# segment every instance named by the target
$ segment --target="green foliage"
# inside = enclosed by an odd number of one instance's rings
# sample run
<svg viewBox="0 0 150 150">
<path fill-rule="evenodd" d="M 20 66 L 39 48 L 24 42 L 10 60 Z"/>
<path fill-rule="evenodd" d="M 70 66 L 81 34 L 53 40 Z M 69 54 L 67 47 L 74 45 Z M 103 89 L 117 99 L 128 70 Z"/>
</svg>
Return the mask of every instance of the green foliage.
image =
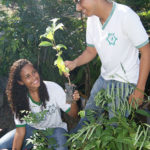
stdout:
<svg viewBox="0 0 150 150">
<path fill-rule="evenodd" d="M 21 119 L 25 121 L 26 121 L 26 122 L 31 124 L 38 123 L 41 121 L 42 121 L 42 120 L 48 111 L 47 110 L 37 113 L 32 113 L 31 111 L 27 111 L 24 110 L 20 112 L 23 113 L 28 114 L 24 116 L 25 117 Z"/>
<path fill-rule="evenodd" d="M 81 129 L 75 134 L 70 135 L 68 142 L 71 146 L 71 150 L 99 150 L 99 149 L 103 150 L 107 149 L 108 150 L 146 150 L 150 149 L 150 126 L 147 124 L 137 122 L 134 120 L 135 116 L 135 111 L 138 111 L 138 109 L 133 109 L 128 103 L 126 98 L 123 103 L 121 98 L 122 96 L 122 90 L 118 89 L 118 97 L 120 97 L 120 101 L 117 107 L 114 101 L 114 92 L 113 94 L 114 89 L 112 90 L 102 90 L 95 96 L 96 105 L 104 109 L 105 113 L 100 116 L 96 119 L 95 120 L 95 116 L 92 111 L 87 112 L 87 117 L 89 121 L 90 122 L 85 122 L 85 124 L 82 129 Z M 108 119 L 107 113 L 108 109 L 110 110 L 108 103 L 112 103 L 112 112 L 114 113 L 114 117 Z M 130 117 L 126 119 L 125 114 L 127 111 L 130 115 Z M 144 114 L 143 111 L 142 114 Z"/>
<path fill-rule="evenodd" d="M 82 111 L 78 112 L 78 114 L 81 118 L 85 116 L 85 111 L 84 110 L 80 110 Z"/>
<path fill-rule="evenodd" d="M 150 17 L 150 8 L 149 6 L 149 11 L 144 11 L 137 14 L 140 16 L 140 17 L 144 26 L 146 29 L 149 35 L 150 35 L 150 21 L 149 23 Z"/>
<path fill-rule="evenodd" d="M 32 150 L 47 150 L 51 149 L 49 150 L 54 150 L 54 144 L 56 148 L 56 140 L 53 138 L 46 138 L 49 136 L 53 134 L 53 129 L 49 129 L 49 128 L 45 130 L 34 130 L 33 135 L 31 138 L 27 139 L 27 144 L 32 143 L 33 145 L 33 146 Z M 48 145 L 51 145 L 50 149 L 49 147 L 48 149 Z"/>
<path fill-rule="evenodd" d="M 27 140 L 27 145 L 31 143 L 33 144 L 33 148 L 31 149 L 36 150 L 46 150 L 50 149 L 52 150 L 57 146 L 56 142 L 57 141 L 53 138 L 49 136 L 53 135 L 53 130 L 55 129 L 51 128 L 47 128 L 46 130 L 35 130 L 33 131 L 33 135 L 28 139 Z M 21 111 L 21 113 L 26 114 L 22 119 L 23 120 L 28 124 L 36 124 L 42 121 L 45 116 L 47 112 L 47 110 L 37 113 L 34 113 L 30 111 L 26 111 L 25 110 Z M 48 146 L 51 145 L 51 146 L 49 149 Z"/>
<path fill-rule="evenodd" d="M 7 15 L 3 17 L 6 19 L 2 19 L 0 29 L 0 31 L 3 31 L 4 33 L 0 38 L 0 43 L 1 47 L 0 51 L 2 52 L 3 59 L 1 59 L 1 65 L 2 69 L 0 69 L 1 72 L 0 73 L 3 74 L 7 74 L 9 67 L 16 59 L 22 58 L 26 58 L 30 60 L 31 60 L 32 57 L 32 62 L 35 63 L 37 55 L 36 56 L 35 49 L 35 45 L 37 45 L 36 37 L 37 35 L 37 30 L 36 30 L 38 23 L 35 27 L 33 24 L 33 21 L 38 22 L 34 20 L 31 21 L 31 18 L 29 18 L 29 14 L 33 13 L 27 11 L 29 10 L 23 8 L 22 9 L 17 8 L 19 9 L 15 11 L 14 10 L 13 15 Z M 24 9 L 24 12 L 27 12 L 26 15 L 27 15 L 26 17 L 22 10 Z M 7 69 L 4 70 L 3 67 Z"/>
</svg>

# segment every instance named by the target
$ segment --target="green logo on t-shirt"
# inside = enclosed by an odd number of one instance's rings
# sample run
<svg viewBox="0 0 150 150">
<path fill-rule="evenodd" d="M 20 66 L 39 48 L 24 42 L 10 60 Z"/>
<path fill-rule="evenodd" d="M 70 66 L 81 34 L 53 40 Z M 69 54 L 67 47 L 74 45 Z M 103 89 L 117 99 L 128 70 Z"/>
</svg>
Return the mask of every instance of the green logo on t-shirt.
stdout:
<svg viewBox="0 0 150 150">
<path fill-rule="evenodd" d="M 108 41 L 109 45 L 115 45 L 116 44 L 117 38 L 115 35 L 115 33 L 108 33 L 108 35 L 106 39 Z"/>
</svg>

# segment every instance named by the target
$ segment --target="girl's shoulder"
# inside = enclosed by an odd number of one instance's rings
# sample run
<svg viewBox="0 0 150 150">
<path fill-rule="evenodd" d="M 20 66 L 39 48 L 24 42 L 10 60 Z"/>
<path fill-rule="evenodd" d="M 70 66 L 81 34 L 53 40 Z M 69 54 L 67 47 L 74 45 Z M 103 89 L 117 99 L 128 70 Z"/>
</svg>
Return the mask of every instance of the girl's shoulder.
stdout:
<svg viewBox="0 0 150 150">
<path fill-rule="evenodd" d="M 44 82 L 46 86 L 47 90 L 54 91 L 62 91 L 63 89 L 60 85 L 55 82 L 49 81 L 44 81 Z"/>
<path fill-rule="evenodd" d="M 56 82 L 50 81 L 42 81 L 45 83 L 46 87 L 51 87 L 52 88 L 56 87 L 60 87 Z"/>
</svg>

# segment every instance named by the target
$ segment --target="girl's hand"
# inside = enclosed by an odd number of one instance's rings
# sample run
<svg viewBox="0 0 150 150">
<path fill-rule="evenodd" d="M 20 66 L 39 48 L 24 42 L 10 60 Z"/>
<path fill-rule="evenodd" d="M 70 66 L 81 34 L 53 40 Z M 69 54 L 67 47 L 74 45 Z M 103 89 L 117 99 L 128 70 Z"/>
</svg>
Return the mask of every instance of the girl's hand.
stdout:
<svg viewBox="0 0 150 150">
<path fill-rule="evenodd" d="M 80 96 L 78 91 L 76 89 L 73 94 L 73 101 L 76 102 L 79 100 Z"/>
</svg>

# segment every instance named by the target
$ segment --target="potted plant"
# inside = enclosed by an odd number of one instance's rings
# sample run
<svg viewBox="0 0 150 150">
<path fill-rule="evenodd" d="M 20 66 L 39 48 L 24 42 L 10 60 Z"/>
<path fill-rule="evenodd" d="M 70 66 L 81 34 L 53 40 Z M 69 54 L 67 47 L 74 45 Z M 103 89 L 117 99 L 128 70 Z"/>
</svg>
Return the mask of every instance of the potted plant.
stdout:
<svg viewBox="0 0 150 150">
<path fill-rule="evenodd" d="M 45 34 L 41 35 L 39 39 L 44 38 L 47 40 L 41 42 L 39 45 L 40 46 L 47 46 L 45 47 L 49 46 L 53 48 L 56 52 L 56 57 L 57 57 L 55 61 L 54 60 L 54 65 L 56 65 L 58 67 L 60 75 L 62 75 L 64 73 L 69 73 L 69 69 L 65 66 L 63 59 L 61 56 L 63 52 L 62 50 L 65 49 L 66 51 L 67 47 L 65 45 L 61 44 L 56 44 L 56 42 L 54 36 L 56 31 L 60 29 L 61 30 L 63 30 L 64 25 L 62 23 L 58 23 L 57 25 L 58 18 L 55 18 L 50 21 L 52 21 L 52 25 L 47 27 L 46 30 Z M 67 79 L 68 77 L 68 83 L 65 83 L 66 93 L 67 104 L 68 103 L 72 103 L 73 99 L 72 97 L 74 90 L 76 86 L 75 85 L 71 83 L 70 78 L 68 75 Z"/>
</svg>

